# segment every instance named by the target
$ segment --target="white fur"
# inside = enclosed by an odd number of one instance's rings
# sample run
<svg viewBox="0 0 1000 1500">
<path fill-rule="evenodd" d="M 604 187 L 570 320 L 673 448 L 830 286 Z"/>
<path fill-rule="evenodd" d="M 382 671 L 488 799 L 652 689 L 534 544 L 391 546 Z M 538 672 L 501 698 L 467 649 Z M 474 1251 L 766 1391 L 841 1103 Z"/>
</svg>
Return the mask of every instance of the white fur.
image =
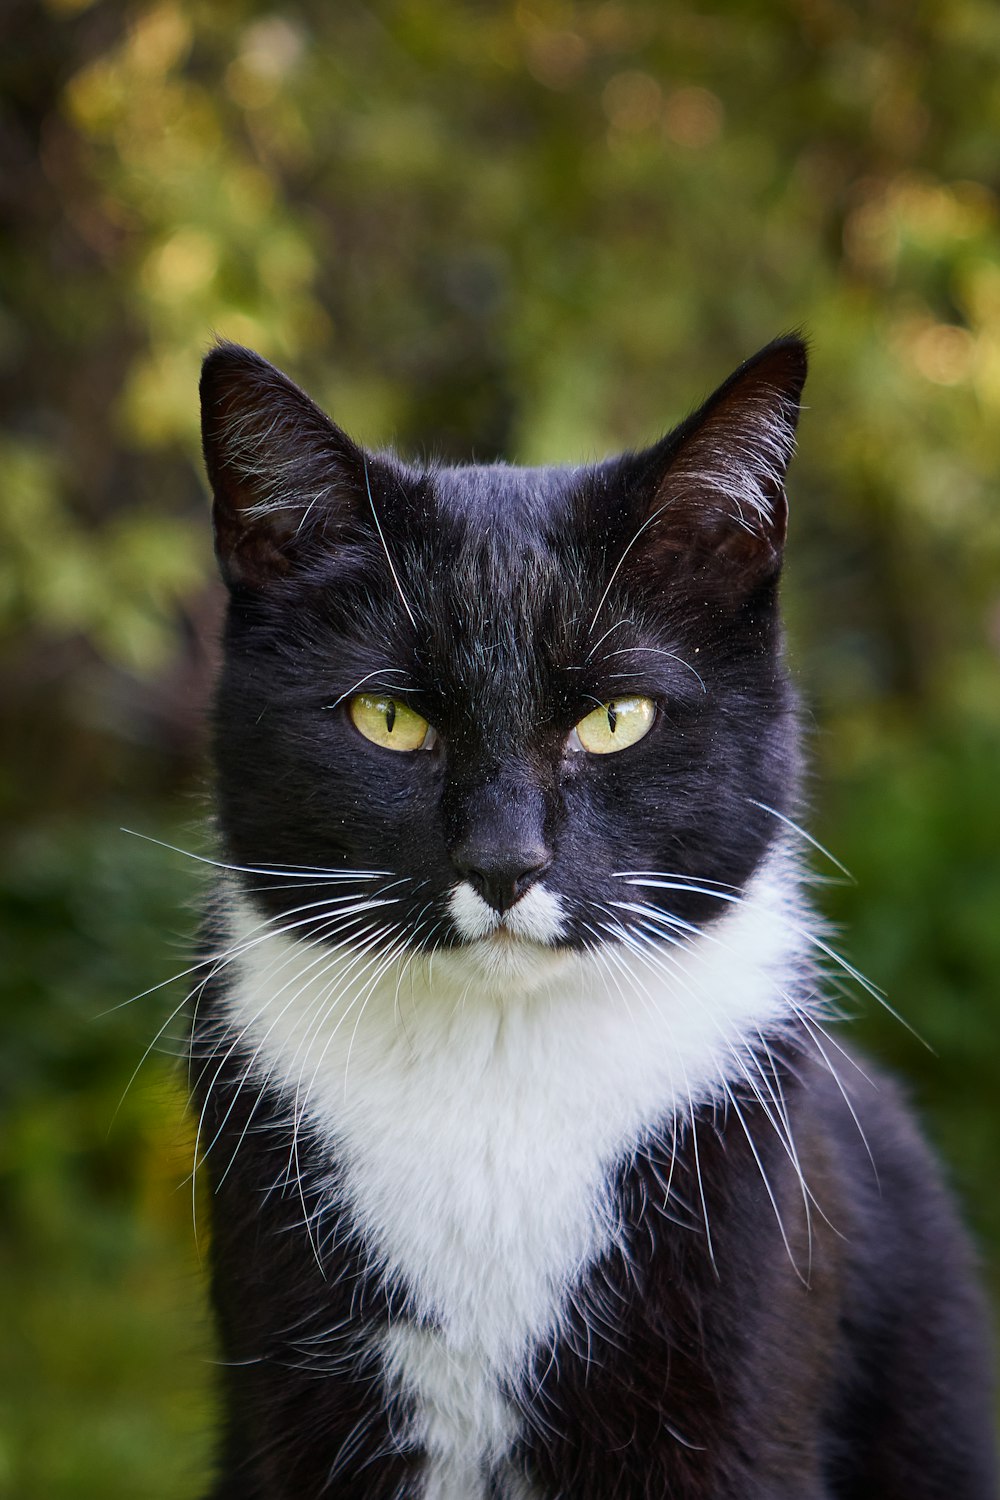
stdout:
<svg viewBox="0 0 1000 1500">
<path fill-rule="evenodd" d="M 416 1438 L 427 1452 L 429 1473 L 424 1500 L 471 1500 L 482 1493 L 484 1467 L 500 1466 L 516 1437 L 516 1417 L 498 1385 L 494 1370 L 473 1350 L 450 1345 L 441 1331 L 396 1322 L 385 1340 L 384 1361 L 389 1381 L 416 1402 L 419 1414 Z"/>
<path fill-rule="evenodd" d="M 501 1392 L 522 1380 L 532 1348 L 558 1328 L 568 1292 L 618 1233 L 608 1198 L 608 1174 L 649 1127 L 721 1095 L 724 1080 L 740 1077 L 738 1057 L 765 1032 L 789 1023 L 786 976 L 804 941 L 789 856 L 777 855 L 754 877 L 743 900 L 683 947 L 663 948 L 663 966 L 650 966 L 622 945 L 610 957 L 545 948 L 562 923 L 561 904 L 550 892 L 523 898 L 500 923 L 467 885 L 455 888 L 450 905 L 455 924 L 473 940 L 433 957 L 398 958 L 363 972 L 350 950 L 318 952 L 275 934 L 238 957 L 228 1001 L 232 1022 L 256 1051 L 256 1070 L 296 1099 L 307 1120 L 341 1165 L 348 1204 L 376 1263 L 408 1296 L 424 1327 L 397 1322 L 382 1349 L 388 1384 L 417 1399 L 419 1439 L 429 1454 L 429 1500 L 481 1500 L 484 1468 L 498 1462 L 511 1443 L 516 1421 Z M 233 942 L 260 927 L 249 901 L 232 886 L 228 904 Z M 513 914 L 524 905 L 522 929 L 537 940 L 515 936 Z M 524 1496 L 522 1482 L 511 1476 L 509 1494 Z"/>
<path fill-rule="evenodd" d="M 454 888 L 449 901 L 449 910 L 460 936 L 470 941 L 501 931 L 542 944 L 552 944 L 562 935 L 564 924 L 562 903 L 558 895 L 550 891 L 540 882 L 530 887 L 520 899 L 502 915 L 478 895 L 470 883 L 463 881 Z"/>
</svg>

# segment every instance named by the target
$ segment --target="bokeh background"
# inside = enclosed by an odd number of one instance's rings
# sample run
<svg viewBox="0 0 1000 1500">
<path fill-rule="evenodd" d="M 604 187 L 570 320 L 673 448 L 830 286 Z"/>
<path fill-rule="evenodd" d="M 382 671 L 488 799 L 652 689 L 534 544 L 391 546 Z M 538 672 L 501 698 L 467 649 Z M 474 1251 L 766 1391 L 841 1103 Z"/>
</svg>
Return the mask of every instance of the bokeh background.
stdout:
<svg viewBox="0 0 1000 1500">
<path fill-rule="evenodd" d="M 813 828 L 855 877 L 816 888 L 849 953 L 927 1043 L 855 995 L 863 1035 L 905 1075 L 967 1205 L 994 1289 L 999 1289 L 1000 869 L 1000 505 L 1000 10 L 993 0 L 677 1 L 411 0 L 263 5 L 234 0 L 6 0 L 0 25 L 0 591 L 2 1007 L 0 1075 L 0 1494 L 23 1500 L 178 1500 L 199 1495 L 210 1448 L 212 1357 L 189 1181 L 191 1144 L 177 1062 L 184 983 L 152 989 L 184 966 L 202 875 L 194 861 L 119 829 L 207 853 L 203 717 L 219 613 L 197 439 L 198 361 L 215 333 L 252 345 L 293 373 L 361 441 L 448 456 L 572 462 L 655 438 L 757 346 L 795 325 L 811 335 L 815 358 L 791 488 L 793 514 L 786 600 L 814 760 Z"/>
</svg>

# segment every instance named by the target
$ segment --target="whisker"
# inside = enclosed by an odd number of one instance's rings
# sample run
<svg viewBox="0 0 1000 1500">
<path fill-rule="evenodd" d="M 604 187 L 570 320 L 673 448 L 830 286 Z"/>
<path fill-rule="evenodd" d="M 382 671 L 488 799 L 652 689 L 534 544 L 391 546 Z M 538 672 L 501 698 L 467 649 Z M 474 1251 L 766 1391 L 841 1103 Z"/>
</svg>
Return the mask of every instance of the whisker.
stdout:
<svg viewBox="0 0 1000 1500">
<path fill-rule="evenodd" d="M 881 1006 L 933 1055 L 935 1050 L 888 1000 L 884 992 L 811 928 L 791 920 L 785 912 L 781 918 L 789 932 L 802 939 L 827 958 Z M 735 906 L 745 903 L 745 896 L 730 893 L 722 889 L 709 889 L 708 885 L 630 872 L 619 872 L 618 877 L 626 879 L 627 883 L 642 887 L 670 890 L 706 895 Z"/>
<path fill-rule="evenodd" d="M 596 652 L 606 639 L 616 630 L 628 624 L 632 623 L 630 620 L 620 619 L 610 626 L 598 640 L 597 642 L 592 645 L 584 661 L 584 665 L 588 664 Z M 592 621 L 591 629 L 594 627 Z"/>
<path fill-rule="evenodd" d="M 630 552 L 645 531 L 656 522 L 662 513 L 669 508 L 671 501 L 665 501 L 652 512 L 638 528 L 624 549 L 614 569 L 602 594 L 588 628 L 588 635 L 592 632 L 616 579 Z"/>
<path fill-rule="evenodd" d="M 812 835 L 787 815 L 754 798 L 746 798 L 747 802 L 772 816 L 803 839 L 824 856 L 853 884 L 858 884 L 847 867 Z"/>
<path fill-rule="evenodd" d="M 302 945 L 302 950 L 294 949 L 264 972 L 268 983 L 295 960 L 299 960 L 313 948 L 319 947 L 323 950 L 307 964 L 298 967 L 293 975 L 276 991 L 268 990 L 268 1007 L 294 985 L 298 987 L 273 1018 L 258 1042 L 213 1139 L 202 1155 L 202 1162 L 211 1153 L 235 1107 L 244 1086 L 254 1069 L 258 1058 L 272 1033 L 305 990 L 310 972 L 320 965 L 324 965 L 320 977 L 337 963 L 341 947 L 331 956 L 329 946 L 329 932 L 323 931 L 310 942 Z M 259 1010 L 238 1033 L 218 1067 L 206 1094 L 206 1102 L 225 1065 L 261 1016 Z M 225 1179 L 235 1159 L 235 1152 L 217 1185 L 217 1189 Z"/>
<path fill-rule="evenodd" d="M 318 866 L 299 865 L 275 866 L 250 866 L 224 862 L 203 856 L 147 834 L 122 826 L 119 831 L 195 861 L 216 868 L 240 873 L 259 874 L 291 879 L 306 879 L 320 873 L 332 880 L 364 880 L 382 878 L 393 873 L 387 870 L 339 870 Z"/>
<path fill-rule="evenodd" d="M 637 646 L 635 647 L 624 647 L 608 653 L 609 657 L 619 655 L 648 654 L 657 654 L 676 661 L 694 675 L 699 682 L 703 693 L 707 694 L 707 689 L 703 679 L 693 666 L 677 653 L 656 646 Z M 619 674 L 623 675 L 635 675 L 633 674 Z"/>
<path fill-rule="evenodd" d="M 324 711 L 334 711 L 343 703 L 354 695 L 361 687 L 375 678 L 385 675 L 408 675 L 404 668 L 380 667 L 367 673 L 336 699 L 333 703 L 323 705 Z M 408 692 L 416 690 L 398 685 L 392 685 L 390 692 Z"/>
<path fill-rule="evenodd" d="M 366 489 L 370 507 L 391 574 L 407 614 L 415 631 L 419 630 L 416 619 L 404 592 L 386 541 L 380 520 L 375 506 L 371 488 L 368 467 L 367 455 L 363 455 L 363 464 Z"/>
<path fill-rule="evenodd" d="M 635 903 L 613 902 L 615 907 L 628 909 L 642 918 L 637 938 L 652 947 L 658 963 L 671 965 L 672 982 L 677 983 L 692 996 L 714 1027 L 740 1073 L 775 1133 L 795 1172 L 802 1193 L 807 1226 L 810 1267 L 812 1257 L 811 1198 L 794 1145 L 787 1114 L 783 1112 L 784 1130 L 755 1082 L 747 1064 L 748 1060 L 756 1069 L 774 1101 L 773 1095 L 752 1048 L 746 1048 L 746 1059 L 713 1016 L 711 1007 L 691 985 L 684 982 L 677 961 L 660 947 L 664 939 L 673 946 L 678 946 L 672 934 L 664 934 L 660 923 L 674 921 L 656 908 L 645 908 Z M 786 1250 L 796 1275 L 805 1280 L 794 1258 L 777 1203 L 761 1159 L 735 1095 L 724 1076 L 720 1080 L 746 1136 L 774 1211 Z M 641 930 L 648 926 L 655 937 Z"/>
</svg>

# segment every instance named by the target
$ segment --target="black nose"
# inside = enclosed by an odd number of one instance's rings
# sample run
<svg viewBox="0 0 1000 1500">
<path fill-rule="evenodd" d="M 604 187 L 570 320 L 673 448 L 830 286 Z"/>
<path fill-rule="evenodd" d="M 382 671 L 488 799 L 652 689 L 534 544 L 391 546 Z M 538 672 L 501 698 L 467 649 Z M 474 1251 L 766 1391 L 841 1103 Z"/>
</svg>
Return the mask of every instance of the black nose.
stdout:
<svg viewBox="0 0 1000 1500">
<path fill-rule="evenodd" d="M 471 883 L 479 895 L 501 914 L 508 910 L 541 876 L 551 863 L 551 855 L 544 846 L 534 845 L 515 850 L 509 849 L 495 850 L 469 842 L 455 850 L 452 857 L 455 868 Z"/>
</svg>

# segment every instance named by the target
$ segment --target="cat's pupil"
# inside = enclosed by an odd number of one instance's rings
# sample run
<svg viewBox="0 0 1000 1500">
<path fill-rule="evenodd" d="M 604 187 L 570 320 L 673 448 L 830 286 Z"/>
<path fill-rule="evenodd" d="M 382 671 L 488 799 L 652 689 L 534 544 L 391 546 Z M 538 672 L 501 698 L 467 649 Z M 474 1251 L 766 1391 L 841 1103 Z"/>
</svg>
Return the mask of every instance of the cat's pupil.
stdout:
<svg viewBox="0 0 1000 1500">
<path fill-rule="evenodd" d="M 396 705 L 395 701 L 390 699 L 386 704 L 385 709 L 386 726 L 389 733 L 393 730 L 396 717 Z"/>
<path fill-rule="evenodd" d="M 617 712 L 614 703 L 610 702 L 607 706 L 607 713 L 610 731 L 613 735 L 616 731 L 617 717 Z"/>
</svg>

